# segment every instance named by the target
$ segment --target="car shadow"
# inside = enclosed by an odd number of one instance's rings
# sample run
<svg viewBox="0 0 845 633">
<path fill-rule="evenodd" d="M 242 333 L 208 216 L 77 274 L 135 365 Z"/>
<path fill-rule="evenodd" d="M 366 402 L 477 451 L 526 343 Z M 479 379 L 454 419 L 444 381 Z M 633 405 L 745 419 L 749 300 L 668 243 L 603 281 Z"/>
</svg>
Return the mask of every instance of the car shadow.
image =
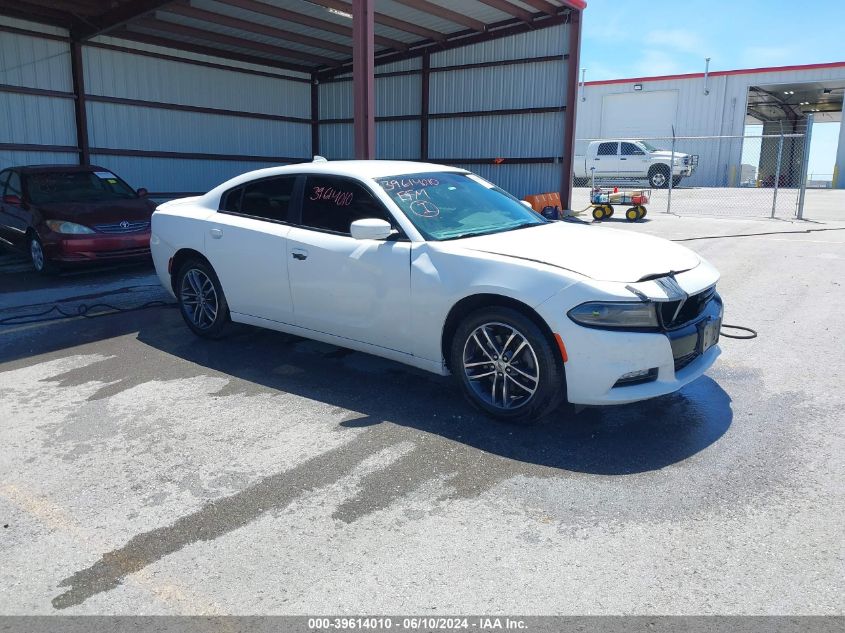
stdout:
<svg viewBox="0 0 845 633">
<path fill-rule="evenodd" d="M 579 414 L 567 406 L 530 426 L 519 426 L 496 422 L 473 409 L 464 399 L 451 378 L 438 376 L 376 357 L 275 332 L 244 326 L 234 326 L 234 332 L 223 340 L 211 341 L 195 338 L 182 324 L 177 311 L 167 311 L 153 326 L 140 328 L 139 341 L 187 361 L 199 370 L 218 372 L 233 379 L 219 395 L 281 391 L 329 404 L 353 412 L 340 426 L 360 428 L 390 423 L 457 442 L 494 455 L 536 466 L 602 475 L 626 475 L 660 469 L 685 460 L 713 444 L 728 430 L 732 421 L 731 397 L 712 379 L 704 376 L 676 393 L 636 404 L 583 409 Z"/>
</svg>

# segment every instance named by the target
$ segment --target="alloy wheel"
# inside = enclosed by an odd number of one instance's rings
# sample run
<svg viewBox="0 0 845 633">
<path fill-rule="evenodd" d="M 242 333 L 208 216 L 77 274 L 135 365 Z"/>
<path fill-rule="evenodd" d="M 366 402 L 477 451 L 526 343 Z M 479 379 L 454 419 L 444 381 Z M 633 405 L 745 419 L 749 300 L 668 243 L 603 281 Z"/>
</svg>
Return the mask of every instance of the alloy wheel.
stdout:
<svg viewBox="0 0 845 633">
<path fill-rule="evenodd" d="M 464 372 L 471 388 L 479 399 L 496 408 L 506 410 L 513 410 L 522 407 L 532 399 L 538 388 L 540 379 L 539 364 L 534 350 L 526 337 L 512 326 L 498 322 L 490 322 L 477 327 L 466 340 L 463 352 L 463 360 Z"/>
<path fill-rule="evenodd" d="M 201 270 L 192 267 L 183 275 L 180 287 L 180 295 L 182 310 L 186 317 L 199 329 L 208 329 L 213 325 L 217 317 L 219 302 L 213 281 Z"/>
<path fill-rule="evenodd" d="M 33 265 L 38 272 L 41 272 L 45 266 L 45 258 L 41 244 L 37 239 L 34 238 L 30 240 L 30 252 Z"/>
</svg>

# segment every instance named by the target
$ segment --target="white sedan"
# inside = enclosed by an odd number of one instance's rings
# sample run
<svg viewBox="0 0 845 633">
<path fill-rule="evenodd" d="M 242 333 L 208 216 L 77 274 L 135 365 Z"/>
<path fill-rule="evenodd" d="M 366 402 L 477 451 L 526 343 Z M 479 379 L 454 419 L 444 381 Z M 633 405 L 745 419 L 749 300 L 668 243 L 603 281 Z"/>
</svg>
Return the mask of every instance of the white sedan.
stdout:
<svg viewBox="0 0 845 633">
<path fill-rule="evenodd" d="M 565 401 L 583 406 L 627 403 L 670 393 L 702 375 L 717 358 L 723 304 L 715 289 L 719 274 L 710 264 L 686 248 L 652 236 L 590 225 L 545 220 L 511 195 L 478 176 L 458 168 L 413 162 L 316 160 L 310 163 L 264 169 L 241 175 L 200 196 L 163 203 L 153 214 L 151 248 L 160 282 L 178 299 L 186 325 L 200 336 L 218 338 L 229 320 L 286 332 L 381 356 L 442 375 L 453 374 L 469 402 L 492 416 L 513 421 L 535 420 Z"/>
</svg>

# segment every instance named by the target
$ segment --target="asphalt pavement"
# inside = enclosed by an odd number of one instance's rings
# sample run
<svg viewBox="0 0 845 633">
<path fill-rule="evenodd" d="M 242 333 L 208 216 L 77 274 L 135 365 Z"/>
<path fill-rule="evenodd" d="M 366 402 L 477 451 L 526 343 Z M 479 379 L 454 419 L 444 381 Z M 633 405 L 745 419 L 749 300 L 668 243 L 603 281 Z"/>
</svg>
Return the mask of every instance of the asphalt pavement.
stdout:
<svg viewBox="0 0 845 633">
<path fill-rule="evenodd" d="M 27 317 L 58 304 L 68 313 L 99 301 L 123 308 L 168 300 L 149 267 L 82 272 L 44 281 L 9 259 L 0 268 L 0 611 L 4 614 L 458 614 L 462 613 L 842 615 L 845 591 L 845 398 L 843 389 L 845 289 L 845 223 L 683 218 L 654 214 L 641 223 L 610 222 L 616 227 L 678 239 L 718 266 L 726 322 L 755 328 L 760 337 L 750 341 L 722 339 L 723 354 L 708 374 L 673 395 L 638 404 L 557 414 L 527 429 L 488 421 L 464 404 L 452 381 L 356 352 L 244 326 L 217 342 L 194 338 L 170 306 L 35 324 Z"/>
</svg>

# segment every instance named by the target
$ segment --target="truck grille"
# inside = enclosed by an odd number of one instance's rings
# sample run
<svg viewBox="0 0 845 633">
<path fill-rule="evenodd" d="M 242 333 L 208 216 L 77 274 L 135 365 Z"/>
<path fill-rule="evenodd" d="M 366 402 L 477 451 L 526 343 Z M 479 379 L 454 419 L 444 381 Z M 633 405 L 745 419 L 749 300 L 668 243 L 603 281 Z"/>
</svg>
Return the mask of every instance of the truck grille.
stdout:
<svg viewBox="0 0 845 633">
<path fill-rule="evenodd" d="M 93 227 L 97 232 L 109 234 L 123 234 L 141 232 L 148 230 L 150 226 L 150 221 L 136 221 L 132 222 L 128 221 L 122 221 L 124 222 L 115 223 L 94 225 Z"/>
</svg>

